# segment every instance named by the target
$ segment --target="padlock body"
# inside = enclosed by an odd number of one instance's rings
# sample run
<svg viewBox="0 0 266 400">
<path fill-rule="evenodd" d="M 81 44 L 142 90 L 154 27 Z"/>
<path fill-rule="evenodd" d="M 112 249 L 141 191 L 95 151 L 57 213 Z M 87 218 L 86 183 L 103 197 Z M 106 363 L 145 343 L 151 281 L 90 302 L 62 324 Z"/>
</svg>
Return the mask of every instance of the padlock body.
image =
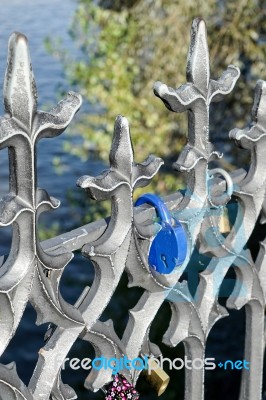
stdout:
<svg viewBox="0 0 266 400">
<path fill-rule="evenodd" d="M 160 219 L 161 229 L 154 238 L 150 246 L 148 258 L 149 266 L 157 272 L 161 274 L 170 274 L 175 268 L 183 263 L 187 254 L 187 239 L 184 228 L 178 220 L 172 218 L 164 202 L 157 196 L 151 193 L 147 193 L 138 199 L 134 205 L 138 206 L 146 203 L 151 205 L 155 208 L 157 215 Z"/>
<path fill-rule="evenodd" d="M 162 223 L 162 228 L 159 232 L 155 237 L 151 245 L 148 258 L 149 264 L 155 271 L 161 274 L 170 274 L 174 269 L 174 268 L 183 263 L 186 255 L 187 248 L 186 237 L 185 239 L 183 228 L 179 222 L 175 221 L 174 227 L 167 223 Z"/>
</svg>

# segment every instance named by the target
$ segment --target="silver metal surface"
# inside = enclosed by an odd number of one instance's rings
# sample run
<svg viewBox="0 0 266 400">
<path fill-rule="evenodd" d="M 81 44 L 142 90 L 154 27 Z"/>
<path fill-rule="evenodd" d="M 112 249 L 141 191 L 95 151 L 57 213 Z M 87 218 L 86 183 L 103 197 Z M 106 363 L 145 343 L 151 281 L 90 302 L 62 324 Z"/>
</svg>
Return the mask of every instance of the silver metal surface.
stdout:
<svg viewBox="0 0 266 400">
<path fill-rule="evenodd" d="M 183 341 L 188 359 L 204 358 L 208 334 L 218 320 L 228 315 L 228 310 L 219 304 L 219 291 L 230 267 L 234 267 L 237 277 L 234 289 L 227 302 L 228 309 L 246 307 L 246 323 L 245 359 L 250 361 L 250 371 L 243 370 L 239 400 L 261 400 L 264 343 L 264 315 L 266 283 L 265 241 L 262 245 L 256 261 L 245 247 L 260 214 L 265 223 L 266 157 L 266 83 L 259 80 L 256 87 L 251 126 L 243 130 L 235 129 L 229 133 L 239 146 L 250 150 L 251 160 L 248 172 L 241 170 L 229 173 L 222 169 L 209 170 L 209 161 L 221 157 L 209 140 L 209 107 L 211 102 L 218 101 L 231 92 L 240 74 L 238 68 L 230 65 L 217 81 L 210 79 L 209 60 L 205 23 L 200 19 L 195 19 L 192 25 L 191 39 L 187 67 L 187 82 L 175 90 L 160 82 L 154 84 L 154 92 L 164 103 L 169 110 L 175 112 L 188 112 L 188 141 L 173 167 L 187 178 L 186 193 L 177 192 L 164 199 L 172 215 L 181 221 L 186 231 L 189 248 L 186 260 L 169 275 L 159 274 L 149 268 L 148 255 L 150 244 L 160 227 L 154 220 L 155 213 L 152 207 L 142 206 L 134 209 L 132 197 L 135 188 L 146 186 L 156 174 L 163 162 L 159 157 L 149 156 L 143 163 L 135 164 L 128 122 L 125 117 L 118 116 L 115 122 L 109 169 L 95 177 L 85 175 L 78 180 L 77 185 L 96 201 L 111 200 L 112 210 L 110 219 L 97 221 L 39 244 L 37 224 L 40 213 L 59 206 L 59 202 L 37 187 L 36 144 L 40 138 L 61 135 L 81 105 L 81 96 L 71 93 L 48 113 L 37 111 L 37 93 L 28 50 L 27 39 L 17 32 L 10 37 L 7 69 L 4 86 L 4 99 L 6 115 L 0 119 L 0 148 L 9 147 L 10 173 L 10 193 L 0 201 L 0 226 L 13 225 L 13 238 L 10 253 L 0 269 L 0 321 L 1 331 L 0 346 L 2 354 L 15 333 L 28 301 L 32 304 L 38 315 L 37 324 L 51 323 L 28 387 L 18 378 L 14 364 L 0 365 L 0 399 L 68 400 L 76 398 L 74 390 L 61 381 L 61 368 L 72 346 L 78 338 L 91 343 L 95 349 L 96 356 L 109 358 L 127 356 L 130 360 L 143 355 L 157 356 L 161 350 L 149 340 L 150 327 L 164 301 L 169 302 L 173 314 L 162 341 L 171 348 Z M 92 287 L 86 287 L 74 306 L 67 303 L 60 294 L 59 287 L 60 279 L 65 267 L 73 257 L 72 251 L 80 248 L 85 257 L 93 263 L 95 275 Z M 103 322 L 99 319 L 113 295 L 124 271 L 128 274 L 129 287 L 141 287 L 143 292 L 134 308 L 129 311 L 129 318 L 122 338 L 117 337 L 112 320 Z M 190 293 L 188 281 L 179 281 L 188 264 L 196 245 L 201 253 L 209 256 L 209 263 L 200 275 L 195 296 Z M 186 369 L 185 400 L 204 400 L 204 369 Z M 85 383 L 87 390 L 97 391 L 112 379 L 112 369 L 91 370 Z M 227 237 L 220 232 L 218 226 L 228 202 L 234 200 L 238 206 L 237 216 Z M 139 377 L 139 371 L 125 369 L 120 372 L 135 386 Z"/>
</svg>

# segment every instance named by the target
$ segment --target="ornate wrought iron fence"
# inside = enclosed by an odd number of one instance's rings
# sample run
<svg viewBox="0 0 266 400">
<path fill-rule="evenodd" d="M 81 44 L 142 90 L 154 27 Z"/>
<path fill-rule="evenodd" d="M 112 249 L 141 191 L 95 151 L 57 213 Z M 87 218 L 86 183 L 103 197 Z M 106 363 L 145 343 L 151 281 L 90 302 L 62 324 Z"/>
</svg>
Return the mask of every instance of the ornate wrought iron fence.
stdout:
<svg viewBox="0 0 266 400">
<path fill-rule="evenodd" d="M 1 149 L 8 146 L 10 165 L 10 192 L 0 203 L 0 226 L 13 225 L 13 236 L 10 254 L 1 267 L 0 292 L 1 355 L 15 333 L 28 301 L 32 304 L 38 315 L 38 325 L 47 322 L 53 324 L 47 335 L 31 380 L 27 387 L 18 377 L 14 364 L 0 365 L 0 398 L 6 399 L 76 399 L 73 389 L 61 382 L 61 368 L 74 342 L 79 338 L 92 344 L 98 356 L 103 356 L 109 359 L 127 356 L 129 360 L 146 356 L 157 356 L 160 351 L 149 339 L 149 328 L 164 300 L 170 303 L 172 314 L 168 330 L 164 333 L 163 342 L 172 348 L 184 342 L 186 356 L 190 359 L 204 359 L 206 342 L 209 332 L 218 320 L 229 314 L 218 302 L 219 291 L 229 268 L 234 265 L 237 278 L 234 289 L 227 302 L 227 309 L 238 309 L 245 307 L 246 315 L 245 359 L 249 361 L 249 370 L 243 369 L 239 400 L 261 400 L 264 345 L 264 315 L 266 280 L 265 243 L 263 241 L 257 260 L 253 260 L 245 245 L 259 216 L 265 217 L 266 98 L 266 83 L 259 80 L 256 87 L 251 126 L 241 130 L 235 129 L 229 133 L 237 144 L 251 151 L 251 160 L 248 172 L 241 170 L 229 174 L 222 169 L 210 170 L 207 165 L 213 158 L 221 156 L 209 141 L 209 106 L 212 101 L 219 101 L 232 90 L 240 74 L 238 68 L 230 65 L 217 81 L 210 79 L 208 50 L 204 20 L 194 19 L 187 68 L 187 83 L 175 90 L 159 82 L 155 83 L 154 92 L 172 113 L 188 111 L 188 142 L 174 166 L 176 170 L 188 177 L 186 193 L 177 192 L 165 198 L 165 202 L 173 217 L 181 221 L 186 232 L 189 249 L 185 261 L 170 274 L 161 274 L 148 266 L 148 253 L 151 242 L 161 228 L 161 224 L 154 222 L 155 208 L 142 206 L 134 209 L 132 194 L 135 188 L 147 185 L 164 162 L 156 156 L 149 156 L 142 164 L 135 163 L 127 118 L 120 116 L 116 118 L 110 157 L 110 169 L 95 177 L 83 176 L 76 183 L 95 200 L 110 199 L 112 206 L 110 221 L 97 221 L 42 243 L 38 239 L 37 220 L 42 212 L 59 206 L 59 202 L 37 187 L 36 144 L 43 137 L 53 137 L 62 133 L 81 106 L 81 96 L 72 92 L 48 113 L 37 111 L 37 94 L 26 37 L 18 33 L 12 35 L 9 42 L 8 62 L 4 85 L 4 100 L 6 115 L 0 119 Z M 134 309 L 129 310 L 129 318 L 122 340 L 117 336 L 111 321 L 101 322 L 99 318 L 110 301 L 124 270 L 128 273 L 130 287 L 138 286 L 144 290 Z M 95 278 L 91 287 L 86 288 L 74 306 L 67 303 L 60 295 L 59 284 L 62 273 L 73 256 L 72 251 L 81 248 L 84 256 L 93 262 L 95 269 Z M 206 269 L 199 274 L 199 283 L 194 297 L 190 292 L 188 282 L 179 280 L 186 268 L 197 242 L 200 251 L 211 256 Z M 186 385 L 185 400 L 200 400 L 204 398 L 204 368 L 192 368 L 185 371 Z M 106 386 L 112 379 L 112 368 L 92 369 L 85 383 L 88 389 L 96 391 Z M 228 235 L 223 235 L 218 228 L 228 202 L 232 199 L 237 202 L 237 215 Z M 141 371 L 124 368 L 120 372 L 134 387 Z M 133 398 L 132 393 L 123 398 Z"/>
</svg>

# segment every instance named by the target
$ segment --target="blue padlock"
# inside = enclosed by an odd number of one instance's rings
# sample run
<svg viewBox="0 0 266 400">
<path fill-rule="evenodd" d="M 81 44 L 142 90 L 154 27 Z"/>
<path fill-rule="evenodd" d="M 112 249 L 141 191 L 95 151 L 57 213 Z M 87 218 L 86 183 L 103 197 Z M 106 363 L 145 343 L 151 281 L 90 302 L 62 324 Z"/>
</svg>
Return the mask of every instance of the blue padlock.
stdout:
<svg viewBox="0 0 266 400">
<path fill-rule="evenodd" d="M 160 219 L 161 229 L 153 240 L 149 251 L 148 260 L 150 267 L 160 274 L 170 274 L 175 268 L 183 263 L 186 257 L 187 251 L 187 238 L 183 227 L 179 221 L 171 217 L 169 212 L 164 202 L 158 196 L 148 193 L 140 197 L 139 197 L 134 206 L 138 206 L 146 203 L 152 205 L 155 209 L 157 214 Z"/>
</svg>

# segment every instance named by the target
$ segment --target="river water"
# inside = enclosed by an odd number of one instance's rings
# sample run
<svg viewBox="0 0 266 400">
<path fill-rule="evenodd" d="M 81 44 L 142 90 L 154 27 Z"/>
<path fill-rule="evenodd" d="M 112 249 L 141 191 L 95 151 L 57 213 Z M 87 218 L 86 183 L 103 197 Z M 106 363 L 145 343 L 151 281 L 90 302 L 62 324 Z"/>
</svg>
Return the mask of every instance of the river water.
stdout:
<svg viewBox="0 0 266 400">
<path fill-rule="evenodd" d="M 6 63 L 8 38 L 12 32 L 17 31 L 22 32 L 28 37 L 34 73 L 38 89 L 39 109 L 47 108 L 48 103 L 52 108 L 60 99 L 58 92 L 58 87 L 68 90 L 73 90 L 66 81 L 61 63 L 46 51 L 44 41 L 46 37 L 54 38 L 61 37 L 62 47 L 69 50 L 70 54 L 78 56 L 79 53 L 68 33 L 68 31 L 77 3 L 73 0 L 22 0 L 1 0 L 0 27 L 0 76 L 1 90 L 4 77 Z M 61 200 L 61 207 L 53 215 L 53 219 L 58 215 L 61 219 L 66 213 L 67 203 L 64 199 L 65 191 L 74 188 L 77 178 L 86 173 L 96 173 L 103 165 L 99 162 L 94 160 L 89 163 L 82 162 L 79 158 L 70 156 L 63 151 L 63 140 L 76 141 L 80 139 L 69 136 L 68 129 L 60 136 L 53 139 L 43 139 L 38 146 L 38 186 L 46 189 L 49 194 Z M 3 150 L 0 159 L 0 189 L 1 195 L 8 191 L 8 170 L 7 151 Z M 53 167 L 54 157 L 60 157 L 63 173 L 56 174 Z M 83 113 L 84 105 L 78 113 Z M 0 112 L 3 113 L 2 101 Z M 74 116 L 76 121 L 78 116 Z"/>
</svg>

